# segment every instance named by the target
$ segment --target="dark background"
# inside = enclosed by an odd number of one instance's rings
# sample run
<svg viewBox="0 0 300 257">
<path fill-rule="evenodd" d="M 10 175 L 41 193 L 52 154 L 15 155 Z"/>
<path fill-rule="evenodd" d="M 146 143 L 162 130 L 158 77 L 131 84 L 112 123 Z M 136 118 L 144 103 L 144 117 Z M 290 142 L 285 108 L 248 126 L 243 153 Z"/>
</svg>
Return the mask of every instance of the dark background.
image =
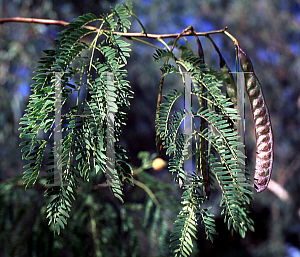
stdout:
<svg viewBox="0 0 300 257">
<path fill-rule="evenodd" d="M 300 1 L 268 0 L 235 0 L 229 1 L 221 0 L 197 1 L 187 0 L 179 1 L 145 0 L 141 1 L 133 0 L 133 11 L 140 19 L 149 33 L 179 33 L 191 24 L 198 33 L 228 27 L 228 31 L 235 37 L 251 59 L 258 77 L 263 87 L 266 101 L 269 107 L 274 133 L 275 147 L 272 179 L 286 189 L 290 198 L 289 202 L 282 200 L 269 190 L 254 195 L 252 211 L 256 232 L 247 234 L 246 239 L 240 239 L 238 235 L 231 236 L 218 213 L 218 201 L 212 203 L 216 208 L 218 234 L 213 245 L 204 239 L 204 234 L 200 232 L 198 243 L 200 256 L 299 256 L 300 217 L 300 202 L 299 193 L 300 178 L 299 174 L 300 162 L 300 57 Z M 29 97 L 29 86 L 32 82 L 33 72 L 40 57 L 44 56 L 42 50 L 53 48 L 54 40 L 62 27 L 37 24 L 7 23 L 0 25 L 0 178 L 3 180 L 15 177 L 23 172 L 18 126 Z M 122 144 L 129 150 L 132 165 L 140 166 L 140 161 L 137 157 L 138 152 L 143 151 L 155 152 L 155 139 L 154 124 L 157 96 L 160 76 L 159 65 L 152 60 L 153 48 L 130 40 L 132 50 L 127 69 L 134 94 L 131 104 L 127 125 L 123 130 Z M 80 15 L 91 12 L 98 15 L 110 12 L 109 5 L 115 6 L 118 1 L 43 1 L 39 0 L 13 1 L 0 1 L 0 17 L 22 17 L 43 18 L 70 21 Z M 246 101 L 246 143 L 248 155 L 248 171 L 253 174 L 255 158 L 255 142 L 252 119 L 247 98 Z M 230 67 L 234 69 L 235 55 L 233 42 L 225 35 L 214 35 L 213 38 L 220 48 Z M 215 68 L 218 64 L 218 58 L 207 38 L 201 38 L 207 63 Z M 132 19 L 131 32 L 141 32 L 138 23 Z M 155 39 L 148 41 L 162 47 Z M 195 41 L 190 40 L 192 46 L 196 47 Z"/>
</svg>

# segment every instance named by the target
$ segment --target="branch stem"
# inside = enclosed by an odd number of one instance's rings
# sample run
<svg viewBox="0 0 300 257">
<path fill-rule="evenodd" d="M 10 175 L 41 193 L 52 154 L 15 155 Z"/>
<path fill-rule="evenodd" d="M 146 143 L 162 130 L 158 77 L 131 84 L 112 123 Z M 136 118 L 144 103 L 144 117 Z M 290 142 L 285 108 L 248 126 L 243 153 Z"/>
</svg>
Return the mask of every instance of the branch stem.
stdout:
<svg viewBox="0 0 300 257">
<path fill-rule="evenodd" d="M 227 33 L 226 34 L 227 27 L 223 28 L 225 29 L 214 30 L 206 32 L 198 32 L 191 34 L 190 31 L 185 32 L 185 33 L 163 34 L 158 34 L 132 33 L 116 32 L 112 32 L 115 34 L 120 35 L 124 37 L 132 37 L 137 38 L 135 37 L 151 38 L 155 39 L 164 38 L 176 38 L 181 34 L 181 36 L 204 36 L 212 34 L 223 33 L 224 33 L 229 36 L 231 34 Z M 0 19 L 0 25 L 6 23 L 10 22 L 31 23 L 35 23 L 39 24 L 50 25 L 67 26 L 69 23 L 65 21 L 59 20 L 43 19 L 29 18 L 17 17 L 13 17 L 11 18 L 4 18 Z M 91 26 L 83 26 L 86 28 L 98 32 L 98 28 Z M 100 32 L 103 32 L 103 30 L 100 30 Z M 104 29 L 104 32 L 108 32 L 106 31 Z"/>
<path fill-rule="evenodd" d="M 137 180 L 133 179 L 132 178 L 132 182 L 136 185 L 143 189 L 149 196 L 157 207 L 158 208 L 160 208 L 160 204 L 157 199 L 155 195 L 148 186 L 141 182 Z"/>
<path fill-rule="evenodd" d="M 230 33 L 225 30 L 223 33 L 226 35 L 234 42 L 235 46 L 238 46 L 239 44 L 236 38 L 231 35 Z"/>
</svg>

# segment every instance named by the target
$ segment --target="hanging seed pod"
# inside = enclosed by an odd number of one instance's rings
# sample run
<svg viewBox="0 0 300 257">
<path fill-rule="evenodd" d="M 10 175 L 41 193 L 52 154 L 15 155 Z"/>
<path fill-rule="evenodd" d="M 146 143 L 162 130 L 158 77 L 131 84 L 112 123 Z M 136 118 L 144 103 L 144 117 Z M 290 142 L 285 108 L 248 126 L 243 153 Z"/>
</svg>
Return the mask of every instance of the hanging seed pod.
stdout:
<svg viewBox="0 0 300 257">
<path fill-rule="evenodd" d="M 274 146 L 273 139 L 273 135 L 269 111 L 263 94 L 262 88 L 257 77 L 255 75 L 251 61 L 244 51 L 237 44 L 238 54 L 239 60 L 241 68 L 244 73 L 245 83 L 246 89 L 249 99 L 254 122 L 256 143 L 256 160 L 254 180 L 254 185 L 258 193 L 266 189 L 270 179 L 273 163 L 273 152 Z"/>
<path fill-rule="evenodd" d="M 223 78 L 226 91 L 227 94 L 235 106 L 237 106 L 237 90 L 235 82 L 233 78 L 233 76 L 227 64 L 221 54 L 220 57 L 220 65 L 221 73 Z"/>
<path fill-rule="evenodd" d="M 158 113 L 160 109 L 160 107 L 162 96 L 162 91 L 164 80 L 164 74 L 162 74 L 161 77 L 159 91 L 157 103 L 156 116 L 156 122 L 159 118 L 159 114 Z M 156 145 L 157 151 L 159 155 L 160 156 L 161 156 L 162 150 L 162 140 L 160 134 L 162 133 L 157 133 L 156 129 L 156 125 L 155 127 L 156 137 Z"/>
<path fill-rule="evenodd" d="M 219 56 L 219 62 L 221 73 L 223 79 L 226 92 L 226 93 L 231 100 L 235 107 L 237 106 L 237 88 L 232 74 L 227 64 L 220 51 L 218 47 L 209 35 L 205 36 L 210 40 Z"/>
<path fill-rule="evenodd" d="M 202 175 L 203 181 L 203 185 L 206 197 L 209 199 L 211 192 L 211 190 L 209 178 L 209 168 L 206 162 L 204 153 L 208 150 L 208 145 L 207 141 L 202 138 L 200 140 L 200 149 L 201 153 L 198 165 Z M 196 37 L 195 35 L 198 46 L 198 54 L 201 59 L 201 65 L 205 64 L 204 56 L 204 52 L 202 46 L 202 45 L 197 35 Z M 200 124 L 200 131 L 204 131 L 208 126 L 207 122 L 203 119 L 201 119 Z M 207 101 L 203 98 L 201 98 L 201 106 L 207 109 Z M 203 95 L 206 91 L 206 90 L 203 86 L 202 91 Z"/>
</svg>

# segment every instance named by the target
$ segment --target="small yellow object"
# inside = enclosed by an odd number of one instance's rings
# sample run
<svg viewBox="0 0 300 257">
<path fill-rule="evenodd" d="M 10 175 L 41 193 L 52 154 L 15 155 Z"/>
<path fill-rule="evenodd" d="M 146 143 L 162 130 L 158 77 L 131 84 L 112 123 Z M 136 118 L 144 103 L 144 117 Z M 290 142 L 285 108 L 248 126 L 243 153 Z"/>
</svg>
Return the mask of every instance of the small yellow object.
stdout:
<svg viewBox="0 0 300 257">
<path fill-rule="evenodd" d="M 152 167 L 153 169 L 158 171 L 164 168 L 165 164 L 165 161 L 161 158 L 158 158 L 154 159 L 152 163 Z"/>
</svg>

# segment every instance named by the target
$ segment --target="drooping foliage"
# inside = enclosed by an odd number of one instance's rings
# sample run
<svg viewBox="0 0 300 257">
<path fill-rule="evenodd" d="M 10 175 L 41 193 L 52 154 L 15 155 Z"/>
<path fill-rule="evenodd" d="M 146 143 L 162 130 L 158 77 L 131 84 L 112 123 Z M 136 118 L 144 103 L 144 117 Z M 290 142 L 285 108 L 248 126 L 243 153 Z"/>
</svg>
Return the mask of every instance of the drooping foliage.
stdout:
<svg viewBox="0 0 300 257">
<path fill-rule="evenodd" d="M 49 198 L 47 209 L 47 218 L 58 235 L 66 226 L 75 197 L 75 192 L 78 188 L 79 180 L 87 181 L 96 174 L 104 174 L 113 196 L 123 202 L 122 182 L 142 187 L 149 196 L 145 209 L 143 228 L 151 230 L 151 239 L 154 243 L 158 232 L 160 236 L 157 243 L 160 253 L 165 245 L 167 226 L 166 220 L 162 216 L 162 208 L 154 193 L 146 185 L 152 178 L 142 173 L 138 176 L 145 184 L 133 178 L 133 171 L 129 164 L 126 150 L 117 144 L 120 140 L 122 133 L 122 126 L 126 125 L 126 113 L 130 105 L 129 99 L 134 95 L 126 78 L 127 72 L 125 68 L 130 49 L 128 42 L 121 39 L 121 34 L 126 36 L 131 24 L 128 19 L 132 16 L 137 19 L 132 12 L 132 7 L 129 3 L 112 8 L 112 13 L 98 18 L 92 14 L 83 15 L 71 22 L 56 41 L 55 49 L 45 51 L 46 55 L 37 68 L 29 103 L 21 123 L 21 131 L 23 159 L 28 160 L 23 177 L 26 188 L 34 185 L 38 179 L 46 155 L 49 160 L 46 164 L 48 176 L 46 186 L 45 196 Z M 170 157 L 168 168 L 183 191 L 180 211 L 170 238 L 170 248 L 175 256 L 189 256 L 192 252 L 198 224 L 202 224 L 205 228 L 206 238 L 213 241 L 213 235 L 217 234 L 213 215 L 207 206 L 212 188 L 217 184 L 222 193 L 220 206 L 229 230 L 237 232 L 243 237 L 248 229 L 254 231 L 253 222 L 249 216 L 249 208 L 252 184 L 246 171 L 244 145 L 239 139 L 236 124 L 241 118 L 238 114 L 236 99 L 236 90 L 227 93 L 222 91 L 225 84 L 225 90 L 236 88 L 233 76 L 226 80 L 230 71 L 221 54 L 222 62 L 221 73 L 205 64 L 202 47 L 198 38 L 198 56 L 193 53 L 189 45 L 181 46 L 177 43 L 179 36 L 173 41 L 169 42 L 171 49 L 164 41 L 164 48 L 156 50 L 153 56 L 156 62 L 165 61 L 160 68 L 162 75 L 157 107 L 156 128 L 158 149 L 164 148 Z M 161 98 L 164 79 L 168 74 L 176 74 L 182 81 L 182 90 L 172 90 Z M 120 215 L 125 221 L 128 233 L 134 231 L 133 221 L 127 218 L 126 209 L 120 208 Z M 194 104 L 178 109 L 176 103 L 183 98 L 185 102 L 194 100 Z M 191 130 L 187 134 L 183 128 L 187 119 L 191 119 Z M 75 104 L 69 104 L 74 94 L 77 94 Z M 195 33 L 190 25 L 184 32 Z M 191 171 L 186 168 L 189 161 L 193 163 Z M 173 51 L 174 47 L 181 53 L 179 57 Z M 94 36 L 90 44 L 84 39 Z M 151 226 L 147 223 L 152 212 Z M 88 25 L 98 23 L 97 29 Z M 147 35 L 142 25 L 142 33 Z M 56 135 L 62 136 L 57 141 Z"/>
<path fill-rule="evenodd" d="M 42 59 L 34 77 L 35 82 L 31 87 L 32 92 L 26 112 L 20 124 L 22 132 L 20 136 L 24 140 L 21 144 L 24 159 L 32 161 L 25 166 L 26 170 L 23 177 L 27 188 L 32 186 L 38 178 L 46 148 L 54 138 L 55 116 L 62 115 L 61 132 L 61 154 L 57 159 L 56 167 L 62 171 L 54 174 L 54 164 L 56 149 L 54 144 L 48 154 L 49 175 L 47 182 L 48 188 L 44 195 L 53 197 L 47 208 L 49 223 L 54 225 L 57 233 L 67 224 L 67 220 L 74 196 L 74 190 L 77 186 L 77 180 L 81 177 L 88 182 L 91 171 L 105 173 L 112 192 L 122 202 L 122 193 L 121 180 L 128 180 L 131 176 L 131 171 L 126 162 L 126 150 L 116 145 L 112 151 L 116 162 L 115 167 L 107 165 L 106 152 L 120 140 L 121 126 L 125 124 L 126 112 L 129 107 L 129 99 L 132 95 L 128 81 L 126 80 L 127 72 L 124 68 L 126 64 L 130 49 L 128 43 L 119 38 L 121 37 L 112 33 L 116 30 L 126 32 L 130 25 L 128 18 L 130 16 L 124 6 L 118 5 L 110 15 L 103 15 L 100 19 L 92 14 L 83 15 L 71 22 L 56 41 L 56 46 L 54 50 L 45 51 L 46 57 Z M 54 107 L 57 97 L 55 89 L 57 83 L 60 87 L 62 108 L 72 94 L 77 94 L 76 105 L 72 106 L 64 113 L 59 113 L 60 109 Z M 86 27 L 90 22 L 100 22 L 99 30 L 95 31 Z M 83 38 L 88 35 L 95 35 L 91 44 L 85 43 Z M 48 135 L 48 139 L 39 139 L 39 133 L 44 133 Z M 80 95 L 82 91 L 86 91 L 86 97 L 81 102 Z M 55 184 L 58 175 L 59 181 Z"/>
<path fill-rule="evenodd" d="M 179 72 L 182 76 L 184 86 L 186 82 L 182 70 L 189 74 L 192 81 L 191 95 L 196 96 L 199 108 L 173 110 L 176 101 L 185 95 L 184 91 L 173 90 L 164 96 L 165 101 L 160 104 L 156 126 L 157 132 L 162 139 L 167 153 L 172 157 L 169 163 L 169 171 L 173 173 L 180 186 L 185 189 L 183 194 L 182 209 L 175 224 L 176 228 L 172 231 L 171 246 L 178 256 L 188 256 L 192 251 L 192 241 L 195 237 L 197 221 L 200 220 L 205 226 L 207 238 L 212 240 L 212 236 L 216 233 L 214 221 L 208 209 L 201 207 L 209 197 L 208 187 L 213 179 L 217 181 L 222 191 L 222 197 L 220 205 L 229 229 L 238 232 L 243 238 L 248 229 L 253 230 L 253 222 L 248 215 L 248 207 L 251 197 L 251 185 L 245 170 L 245 156 L 241 150 L 245 146 L 238 141 L 239 135 L 233 126 L 240 118 L 234 105 L 221 91 L 222 83 L 214 74 L 215 70 L 211 70 L 201 63 L 201 58 L 189 55 L 178 58 L 166 51 L 157 50 L 153 57 L 157 62 L 164 58 L 173 59 L 177 66 L 165 63 L 161 69 L 165 76 L 173 72 Z M 190 134 L 185 134 L 181 129 L 184 123 L 190 116 L 193 130 Z M 185 162 L 194 157 L 195 163 L 194 172 L 188 172 L 184 167 Z M 205 140 L 209 146 L 206 150 L 201 149 L 200 142 L 201 138 Z M 199 121 L 204 120 L 209 124 L 204 130 L 200 130 Z M 194 142 L 196 146 L 192 152 L 188 152 L 188 146 Z M 208 102 L 207 107 L 201 105 L 203 98 Z M 209 181 L 205 181 L 204 175 L 210 173 Z M 205 164 L 201 163 L 203 159 Z"/>
</svg>

